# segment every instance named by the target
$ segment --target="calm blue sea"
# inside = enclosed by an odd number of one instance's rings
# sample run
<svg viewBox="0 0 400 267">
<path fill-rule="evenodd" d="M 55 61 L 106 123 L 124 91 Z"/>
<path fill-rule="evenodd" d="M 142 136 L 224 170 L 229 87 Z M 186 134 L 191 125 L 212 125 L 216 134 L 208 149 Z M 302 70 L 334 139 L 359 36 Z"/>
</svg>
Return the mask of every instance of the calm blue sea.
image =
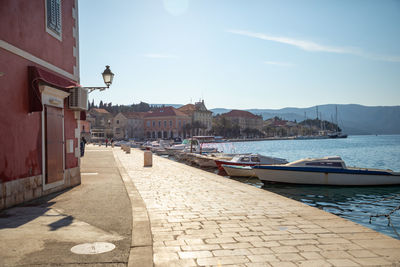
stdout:
<svg viewBox="0 0 400 267">
<path fill-rule="evenodd" d="M 269 184 L 265 186 L 257 179 L 236 179 L 305 203 L 332 213 L 393 237 L 400 240 L 400 210 L 395 211 L 391 216 L 390 226 L 387 217 L 372 218 L 371 223 L 369 223 L 371 215 L 384 214 L 388 213 L 400 205 L 400 186 L 351 187 L 294 185 L 274 184 Z M 271 156 L 280 157 L 292 161 L 308 157 L 317 157 L 337 155 L 342 157 L 348 166 L 352 166 L 372 168 L 389 169 L 400 172 L 400 135 L 381 135 L 377 136 L 350 136 L 346 139 L 295 140 L 287 140 L 227 143 L 219 144 L 219 149 L 227 153 L 244 153 L 251 152 Z"/>
</svg>

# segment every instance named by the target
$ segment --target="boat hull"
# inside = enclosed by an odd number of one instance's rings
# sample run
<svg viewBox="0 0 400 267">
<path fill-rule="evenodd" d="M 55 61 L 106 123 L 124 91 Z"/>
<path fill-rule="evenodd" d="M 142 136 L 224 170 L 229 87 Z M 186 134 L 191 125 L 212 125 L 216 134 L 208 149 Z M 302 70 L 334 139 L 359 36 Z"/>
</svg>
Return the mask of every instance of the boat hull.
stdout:
<svg viewBox="0 0 400 267">
<path fill-rule="evenodd" d="M 255 166 L 253 169 L 260 180 L 264 182 L 273 182 L 297 184 L 329 185 L 360 186 L 389 185 L 400 184 L 400 174 L 391 172 L 381 171 L 371 171 L 358 169 L 354 170 L 345 169 L 333 170 L 313 168 L 308 171 L 303 169 L 307 168 L 295 168 L 289 169 L 284 167 L 270 166 Z"/>
<path fill-rule="evenodd" d="M 229 176 L 236 177 L 257 177 L 253 169 L 249 166 L 241 166 L 227 165 L 223 164 L 222 166 L 225 171 Z"/>
<path fill-rule="evenodd" d="M 200 167 L 211 167 L 216 168 L 217 166 L 215 162 L 214 158 L 208 157 L 210 158 L 202 157 L 197 157 L 195 161 Z"/>
<path fill-rule="evenodd" d="M 226 165 L 243 166 L 254 166 L 257 164 L 253 163 L 245 163 L 237 162 L 239 163 L 235 162 L 219 160 L 215 160 L 215 162 L 219 170 L 223 170 L 225 169 L 221 166 L 224 164 Z"/>
</svg>

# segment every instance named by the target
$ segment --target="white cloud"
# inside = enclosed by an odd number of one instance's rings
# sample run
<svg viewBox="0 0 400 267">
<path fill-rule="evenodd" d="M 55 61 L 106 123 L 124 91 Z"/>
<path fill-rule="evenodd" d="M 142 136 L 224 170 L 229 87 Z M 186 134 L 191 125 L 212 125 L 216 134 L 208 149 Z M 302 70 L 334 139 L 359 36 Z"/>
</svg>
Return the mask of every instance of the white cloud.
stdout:
<svg viewBox="0 0 400 267">
<path fill-rule="evenodd" d="M 166 59 L 178 58 L 176 57 L 178 56 L 166 54 L 154 54 L 150 53 L 152 54 L 147 54 L 143 55 L 144 57 L 151 58 Z"/>
<path fill-rule="evenodd" d="M 262 33 L 251 32 L 242 30 L 227 30 L 227 32 L 240 35 L 251 37 L 259 39 L 281 43 L 294 46 L 306 51 L 315 52 L 323 52 L 343 54 L 349 54 L 375 60 L 393 62 L 400 62 L 400 56 L 392 56 L 371 54 L 361 50 L 360 48 L 352 47 L 347 47 L 329 46 L 316 43 L 312 41 L 295 39 L 286 37 L 278 36 L 273 36 Z"/>
<path fill-rule="evenodd" d="M 270 61 L 264 61 L 265 64 L 280 66 L 285 67 L 291 67 L 295 65 L 293 64 L 288 62 L 284 62 Z"/>
</svg>

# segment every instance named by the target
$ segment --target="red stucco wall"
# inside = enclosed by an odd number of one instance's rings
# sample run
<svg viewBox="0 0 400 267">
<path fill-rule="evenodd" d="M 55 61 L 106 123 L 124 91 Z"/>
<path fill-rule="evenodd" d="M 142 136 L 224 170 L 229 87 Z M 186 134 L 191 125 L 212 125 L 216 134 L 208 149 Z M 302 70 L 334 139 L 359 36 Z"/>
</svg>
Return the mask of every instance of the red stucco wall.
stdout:
<svg viewBox="0 0 400 267">
<path fill-rule="evenodd" d="M 76 63 L 73 54 L 73 48 L 75 44 L 75 38 L 73 38 L 73 28 L 75 21 L 72 17 L 72 10 L 75 1 L 72 0 L 62 1 L 62 41 L 60 41 L 49 34 L 46 31 L 45 0 L 35 0 L 31 1 L 21 0 L 0 0 L 0 19 L 0 39 L 1 39 L 23 50 L 56 66 L 72 74 L 73 72 L 73 67 Z"/>
<path fill-rule="evenodd" d="M 4 72 L 4 75 L 0 77 L 1 90 L 3 97 L 0 97 L 0 105 L 3 109 L 0 113 L 0 181 L 4 182 L 16 179 L 42 174 L 42 120 L 40 112 L 28 113 L 28 65 L 36 65 L 31 62 L 20 57 L 14 55 L 0 48 L 0 71 Z M 70 139 L 74 139 L 74 147 L 77 147 L 78 140 L 75 137 L 75 130 L 77 126 L 73 111 L 67 108 L 67 100 L 65 100 L 64 108 L 64 122 L 65 140 Z M 65 167 L 68 168 L 78 167 L 78 160 L 73 153 L 65 153 Z"/>
<path fill-rule="evenodd" d="M 0 103 L 1 110 L 0 115 L 0 177 L 1 181 L 6 181 L 41 174 L 42 165 L 41 158 L 42 158 L 41 113 L 36 113 L 28 114 L 28 71 L 27 67 L 28 61 L 13 55 L 6 51 L 0 48 L 0 71 L 5 73 L 0 79 L 1 92 Z"/>
<path fill-rule="evenodd" d="M 42 174 L 42 120 L 40 112 L 28 113 L 28 66 L 44 67 L 8 51 L 0 48 L 0 72 L 4 73 L 0 78 L 0 105 L 1 109 L 0 116 L 0 182 L 8 181 Z M 75 21 L 72 16 L 72 10 L 75 0 L 62 0 L 62 42 L 55 38 L 46 32 L 45 25 L 45 0 L 0 0 L 0 39 L 72 74 L 76 61 L 72 51 L 75 43 L 72 32 Z M 77 126 L 73 111 L 66 108 L 64 112 L 65 120 L 65 139 L 74 139 L 74 148 L 79 140 L 75 139 L 74 130 Z M 65 156 L 65 168 L 78 167 L 78 160 L 72 152 Z"/>
</svg>

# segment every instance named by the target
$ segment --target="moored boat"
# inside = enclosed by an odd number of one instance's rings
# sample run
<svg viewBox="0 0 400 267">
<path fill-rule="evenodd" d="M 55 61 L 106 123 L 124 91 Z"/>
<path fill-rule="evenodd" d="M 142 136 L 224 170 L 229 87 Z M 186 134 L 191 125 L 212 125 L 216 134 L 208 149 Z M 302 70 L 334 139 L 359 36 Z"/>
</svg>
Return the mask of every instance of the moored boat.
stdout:
<svg viewBox="0 0 400 267">
<path fill-rule="evenodd" d="M 271 166 L 261 165 L 252 167 L 259 179 L 264 182 L 273 182 L 299 184 L 330 185 L 358 186 L 379 185 L 387 185 L 400 184 L 400 173 L 389 170 L 351 167 L 347 167 L 344 161 L 339 156 L 330 156 L 332 157 L 316 158 L 312 158 L 303 159 L 283 165 L 269 165 Z"/>
<path fill-rule="evenodd" d="M 208 154 L 197 154 L 196 156 L 195 163 L 201 167 L 212 167 L 217 168 L 217 166 L 215 162 L 215 160 L 231 160 L 236 154 L 216 153 L 210 153 Z"/>
<path fill-rule="evenodd" d="M 200 140 L 194 139 L 184 139 L 182 143 L 165 148 L 165 149 L 169 155 L 174 155 L 180 152 L 195 153 L 208 153 L 217 152 L 217 148 L 215 147 L 206 146 L 203 144 L 198 141 Z"/>
<path fill-rule="evenodd" d="M 230 160 L 215 160 L 219 170 L 223 170 L 222 164 L 228 165 L 245 166 L 253 166 L 263 164 L 269 165 L 272 164 L 284 164 L 288 162 L 285 159 L 273 157 L 266 156 L 258 154 L 240 154 L 242 155 L 237 155 Z"/>
<path fill-rule="evenodd" d="M 225 171 L 229 176 L 236 177 L 257 177 L 254 171 L 251 167 L 252 166 L 244 166 L 232 165 L 228 165 L 222 164 L 222 166 Z"/>
</svg>

